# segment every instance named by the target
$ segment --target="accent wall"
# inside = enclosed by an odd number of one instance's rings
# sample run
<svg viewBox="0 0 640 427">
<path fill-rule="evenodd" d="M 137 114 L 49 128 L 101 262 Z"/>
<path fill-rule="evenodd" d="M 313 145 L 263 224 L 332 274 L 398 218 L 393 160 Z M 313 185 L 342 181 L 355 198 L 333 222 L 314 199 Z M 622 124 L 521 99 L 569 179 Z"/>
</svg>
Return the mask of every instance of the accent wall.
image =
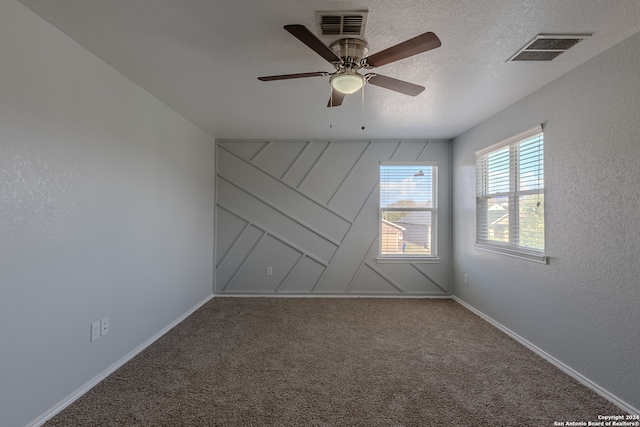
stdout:
<svg viewBox="0 0 640 427">
<path fill-rule="evenodd" d="M 450 296 L 451 243 L 450 238 L 450 140 L 395 141 L 286 141 L 233 140 L 217 142 L 216 236 L 216 294 L 284 295 L 421 296 Z M 379 162 L 390 161 L 430 161 L 438 164 L 438 181 L 437 252 L 439 263 L 377 263 L 379 240 Z M 266 267 L 271 267 L 271 275 L 266 275 Z"/>
</svg>

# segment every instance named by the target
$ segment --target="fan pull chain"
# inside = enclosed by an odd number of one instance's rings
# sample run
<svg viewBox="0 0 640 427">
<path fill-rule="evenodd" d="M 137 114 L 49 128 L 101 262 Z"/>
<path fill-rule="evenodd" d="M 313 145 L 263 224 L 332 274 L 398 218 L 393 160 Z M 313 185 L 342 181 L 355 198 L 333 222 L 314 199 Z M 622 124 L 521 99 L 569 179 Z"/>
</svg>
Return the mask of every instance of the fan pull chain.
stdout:
<svg viewBox="0 0 640 427">
<path fill-rule="evenodd" d="M 362 121 L 362 124 L 361 129 L 364 130 L 365 128 L 365 124 L 364 126 L 365 120 L 365 97 L 364 88 L 366 84 L 363 84 L 362 88 L 361 89 L 362 96 L 361 101 Z"/>
<path fill-rule="evenodd" d="M 332 128 L 332 120 L 333 102 L 333 90 L 331 86 L 332 85 L 329 85 L 330 91 L 330 109 L 329 107 L 330 113 L 330 123 L 329 127 Z"/>
</svg>

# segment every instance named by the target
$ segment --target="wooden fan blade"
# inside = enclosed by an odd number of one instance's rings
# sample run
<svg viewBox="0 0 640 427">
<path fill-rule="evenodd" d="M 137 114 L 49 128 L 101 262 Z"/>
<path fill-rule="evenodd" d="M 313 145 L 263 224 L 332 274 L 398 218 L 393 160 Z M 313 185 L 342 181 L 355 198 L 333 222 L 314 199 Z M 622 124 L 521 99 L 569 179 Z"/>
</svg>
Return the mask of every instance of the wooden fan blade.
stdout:
<svg viewBox="0 0 640 427">
<path fill-rule="evenodd" d="M 367 74 L 365 77 L 370 84 L 374 85 L 398 92 L 411 96 L 416 96 L 426 89 L 422 86 L 417 85 L 408 82 L 377 74 Z"/>
<path fill-rule="evenodd" d="M 330 99 L 327 105 L 327 107 L 336 107 L 342 105 L 343 99 L 344 101 L 345 94 L 338 91 L 334 89 L 332 89 L 332 94 Z"/>
<path fill-rule="evenodd" d="M 323 76 L 327 76 L 331 73 L 325 72 L 310 72 L 308 73 L 302 73 L 292 74 L 280 75 L 268 76 L 258 77 L 258 80 L 265 81 L 270 81 L 281 80 L 301 78 Z"/>
<path fill-rule="evenodd" d="M 342 60 L 328 47 L 321 41 L 303 25 L 297 24 L 292 25 L 285 25 L 283 28 L 289 32 L 321 56 L 326 60 L 332 63 L 337 62 L 342 62 Z"/>
<path fill-rule="evenodd" d="M 441 46 L 441 41 L 433 32 L 428 32 L 384 50 L 366 58 L 366 63 L 372 67 L 377 67 L 406 58 Z"/>
</svg>

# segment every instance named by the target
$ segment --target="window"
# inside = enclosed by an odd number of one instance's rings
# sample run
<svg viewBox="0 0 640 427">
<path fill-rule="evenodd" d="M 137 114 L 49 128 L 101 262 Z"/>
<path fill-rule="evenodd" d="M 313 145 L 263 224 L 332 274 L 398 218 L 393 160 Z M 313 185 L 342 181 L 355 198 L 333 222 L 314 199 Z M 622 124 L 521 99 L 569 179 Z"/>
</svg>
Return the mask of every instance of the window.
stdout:
<svg viewBox="0 0 640 427">
<path fill-rule="evenodd" d="M 436 260 L 436 240 L 437 198 L 436 194 L 437 184 L 437 167 L 435 163 L 421 162 L 383 162 L 380 166 L 380 259 L 409 259 Z"/>
<path fill-rule="evenodd" d="M 509 255 L 518 256 L 546 263 L 547 259 L 543 255 L 545 249 L 544 228 L 544 175 L 543 134 L 541 126 L 536 127 L 476 153 L 476 246 L 482 249 L 494 250 Z"/>
</svg>

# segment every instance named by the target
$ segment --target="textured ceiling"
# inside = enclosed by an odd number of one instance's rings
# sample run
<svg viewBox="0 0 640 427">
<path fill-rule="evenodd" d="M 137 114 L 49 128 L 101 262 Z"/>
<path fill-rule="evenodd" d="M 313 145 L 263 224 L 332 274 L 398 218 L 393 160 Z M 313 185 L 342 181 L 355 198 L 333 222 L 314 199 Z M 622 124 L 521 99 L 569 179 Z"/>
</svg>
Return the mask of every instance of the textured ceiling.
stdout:
<svg viewBox="0 0 640 427">
<path fill-rule="evenodd" d="M 398 0 L 326 1 L 288 0 L 20 0 L 26 6 L 198 126 L 218 138 L 319 139 L 356 138 L 452 138 L 608 48 L 640 31 L 640 0 Z M 318 35 L 315 12 L 330 10 L 368 10 L 365 38 L 372 54 L 430 30 L 442 40 L 441 48 L 374 69 L 379 73 L 425 86 L 426 90 L 415 98 L 367 85 L 363 105 L 360 93 L 348 96 L 341 107 L 326 108 L 330 91 L 327 77 L 267 82 L 257 81 L 258 76 L 316 71 L 334 71 L 331 65 L 283 29 L 284 24 L 303 24 Z M 594 33 L 591 37 L 548 63 L 506 63 L 507 59 L 539 33 Z"/>
</svg>

